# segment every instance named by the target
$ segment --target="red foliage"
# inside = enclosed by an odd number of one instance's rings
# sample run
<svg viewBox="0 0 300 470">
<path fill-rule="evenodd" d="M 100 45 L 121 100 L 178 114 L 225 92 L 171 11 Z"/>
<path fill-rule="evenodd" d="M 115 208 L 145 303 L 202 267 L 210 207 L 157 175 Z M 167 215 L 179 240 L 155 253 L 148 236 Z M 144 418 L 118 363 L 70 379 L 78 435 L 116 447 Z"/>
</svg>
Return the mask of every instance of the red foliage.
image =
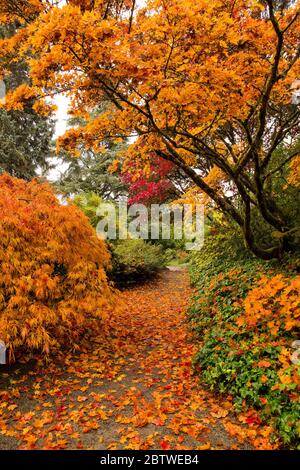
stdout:
<svg viewBox="0 0 300 470">
<path fill-rule="evenodd" d="M 157 202 L 157 203 L 165 201 L 174 187 L 173 183 L 168 178 L 175 166 L 170 162 L 166 161 L 161 158 L 157 158 L 150 164 L 150 170 L 148 175 L 141 171 L 137 174 L 134 163 L 132 161 L 132 171 L 130 170 L 123 173 L 122 178 L 125 184 L 128 185 L 129 191 L 129 204 L 140 203 L 150 204 L 152 202 Z"/>
</svg>

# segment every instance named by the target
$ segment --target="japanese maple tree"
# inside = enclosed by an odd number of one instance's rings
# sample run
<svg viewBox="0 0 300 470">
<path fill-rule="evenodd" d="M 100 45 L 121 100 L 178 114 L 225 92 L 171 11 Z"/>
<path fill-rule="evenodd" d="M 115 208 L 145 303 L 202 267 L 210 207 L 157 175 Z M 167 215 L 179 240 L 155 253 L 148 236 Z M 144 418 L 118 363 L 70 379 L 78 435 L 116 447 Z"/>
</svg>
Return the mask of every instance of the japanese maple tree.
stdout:
<svg viewBox="0 0 300 470">
<path fill-rule="evenodd" d="M 3 174 L 0 178 L 0 266 L 1 270 L 0 293 L 0 339 L 5 342 L 12 360 L 17 349 L 42 352 L 48 354 L 53 347 L 67 345 L 76 348 L 82 341 L 82 335 L 92 328 L 101 332 L 107 328 L 106 322 L 112 311 L 116 309 L 116 295 L 107 282 L 105 269 L 110 263 L 110 256 L 104 242 L 98 239 L 94 230 L 83 213 L 74 205 L 62 205 L 48 184 L 35 181 L 29 182 Z"/>
<path fill-rule="evenodd" d="M 7 97 L 7 106 L 20 109 L 25 101 L 33 100 L 38 111 L 46 112 L 48 105 L 44 98 L 65 91 L 71 98 L 73 116 L 87 116 L 91 109 L 105 101 L 106 112 L 95 118 L 89 118 L 86 126 L 70 129 L 59 144 L 75 154 L 78 146 L 83 144 L 100 152 L 103 148 L 103 142 L 136 136 L 125 156 L 125 168 L 135 162 L 137 173 L 141 167 L 148 172 L 154 159 L 160 157 L 175 165 L 229 218 L 239 226 L 250 249 L 258 256 L 265 259 L 277 257 L 294 246 L 297 229 L 273 184 L 279 171 L 299 155 L 299 105 L 292 101 L 292 86 L 300 74 L 300 3 L 269 0 L 199 0 L 195 2 L 184 0 L 149 0 L 142 5 L 132 0 L 70 0 L 66 2 L 35 0 L 0 1 L 0 19 L 2 23 L 17 22 L 20 26 L 13 38 L 1 41 L 1 61 L 4 74 L 9 62 L 20 56 L 26 59 L 30 67 L 32 86 L 22 86 Z M 274 237 L 257 236 L 253 226 L 257 217 L 266 233 L 276 233 Z M 211 170 L 217 175 L 219 184 L 207 184 Z M 280 160 L 277 150 L 284 142 L 286 151 Z"/>
<path fill-rule="evenodd" d="M 121 178 L 128 187 L 129 196 L 128 200 L 129 204 L 136 203 L 143 203 L 147 204 L 164 202 L 169 198 L 178 194 L 178 192 L 175 185 L 170 178 L 174 165 L 170 162 L 158 157 L 151 162 L 150 170 L 146 176 L 142 170 L 136 171 L 136 166 L 134 160 L 131 166 L 127 165 L 127 171 L 125 171 L 121 174 Z"/>
</svg>

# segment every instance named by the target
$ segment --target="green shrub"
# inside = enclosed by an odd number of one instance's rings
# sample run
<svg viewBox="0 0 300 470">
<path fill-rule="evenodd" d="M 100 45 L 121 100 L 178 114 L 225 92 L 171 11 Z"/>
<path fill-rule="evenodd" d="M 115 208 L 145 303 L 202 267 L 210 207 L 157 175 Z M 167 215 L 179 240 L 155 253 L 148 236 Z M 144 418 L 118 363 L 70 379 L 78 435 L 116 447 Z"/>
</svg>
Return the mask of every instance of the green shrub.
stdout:
<svg viewBox="0 0 300 470">
<path fill-rule="evenodd" d="M 147 243 L 142 239 L 129 239 L 125 240 L 112 240 L 108 241 L 108 246 L 111 252 L 112 257 L 111 261 L 112 265 L 112 269 L 107 272 L 109 278 L 118 283 L 137 281 L 147 278 L 156 272 L 166 264 L 168 257 L 164 255 L 163 248 L 160 244 Z M 96 228 L 99 218 L 97 214 L 97 209 L 102 200 L 99 196 L 93 193 L 83 193 L 75 197 L 74 202 L 86 215 L 89 219 L 91 224 Z"/>
<path fill-rule="evenodd" d="M 190 271 L 192 284 L 200 288 L 208 285 L 212 277 L 220 273 L 226 272 L 230 269 L 235 267 L 237 263 L 245 263 L 254 262 L 255 258 L 249 251 L 245 250 L 245 247 L 242 241 L 237 237 L 229 238 L 227 233 L 216 233 L 205 237 L 205 242 L 203 247 L 200 251 L 192 252 L 189 257 L 190 265 Z"/>
<path fill-rule="evenodd" d="M 141 239 L 129 239 L 116 242 L 111 244 L 112 258 L 112 270 L 109 275 L 116 281 L 122 281 L 139 280 L 143 278 L 151 276 L 165 265 L 165 258 L 162 249 L 159 245 L 154 245 L 147 243 Z"/>
</svg>

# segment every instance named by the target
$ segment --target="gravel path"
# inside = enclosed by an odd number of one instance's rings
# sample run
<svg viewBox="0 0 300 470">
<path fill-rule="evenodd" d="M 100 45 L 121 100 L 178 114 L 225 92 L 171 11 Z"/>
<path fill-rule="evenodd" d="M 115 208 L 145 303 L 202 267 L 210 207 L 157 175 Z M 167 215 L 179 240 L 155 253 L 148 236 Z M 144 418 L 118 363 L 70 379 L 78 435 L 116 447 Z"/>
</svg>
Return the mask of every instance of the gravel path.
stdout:
<svg viewBox="0 0 300 470">
<path fill-rule="evenodd" d="M 270 432 L 269 428 L 245 424 L 245 417 L 235 418 L 232 414 L 232 403 L 230 398 L 217 398 L 199 385 L 199 376 L 192 373 L 191 360 L 197 348 L 189 333 L 185 314 L 191 292 L 187 271 L 182 270 L 165 270 L 157 280 L 127 290 L 122 294 L 125 305 L 124 313 L 112 322 L 110 337 L 97 336 L 84 352 L 73 354 L 69 353 L 47 363 L 43 361 L 0 368 L 0 449 L 200 449 L 235 449 L 270 448 L 266 437 Z"/>
</svg>

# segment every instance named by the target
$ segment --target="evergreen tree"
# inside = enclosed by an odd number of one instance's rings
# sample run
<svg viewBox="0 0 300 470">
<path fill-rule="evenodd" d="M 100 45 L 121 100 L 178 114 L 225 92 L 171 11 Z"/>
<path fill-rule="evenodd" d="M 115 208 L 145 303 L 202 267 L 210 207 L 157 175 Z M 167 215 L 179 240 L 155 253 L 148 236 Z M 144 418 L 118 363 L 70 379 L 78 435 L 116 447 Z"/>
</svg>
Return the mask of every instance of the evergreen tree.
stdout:
<svg viewBox="0 0 300 470">
<path fill-rule="evenodd" d="M 126 148 L 126 144 L 122 143 L 117 145 L 110 145 L 105 153 L 100 155 L 90 150 L 86 150 L 83 148 L 79 157 L 72 157 L 66 154 L 62 158 L 64 163 L 68 163 L 68 168 L 62 175 L 57 185 L 59 189 L 68 195 L 73 194 L 77 194 L 83 192 L 88 193 L 92 192 L 98 195 L 103 199 L 116 199 L 120 196 L 126 194 L 126 186 L 118 173 L 112 173 L 108 170 L 110 166 L 116 158 L 117 154 L 120 150 L 120 146 Z"/>
<path fill-rule="evenodd" d="M 67 195 L 82 193 L 93 193 L 105 200 L 112 199 L 117 199 L 121 196 L 127 194 L 127 186 L 120 176 L 120 172 L 116 172 L 112 173 L 109 168 L 118 157 L 120 152 L 124 153 L 127 147 L 126 141 L 116 144 L 108 141 L 104 142 L 106 149 L 105 153 L 100 154 L 83 146 L 80 149 L 80 155 L 75 157 L 66 152 L 61 152 L 60 156 L 62 163 L 66 164 L 67 168 L 62 174 L 57 184 L 58 188 Z M 71 126 L 80 126 L 85 123 L 84 119 L 71 117 L 67 123 Z M 99 115 L 105 111 L 105 106 L 101 106 L 92 111 L 90 115 L 95 116 Z"/>
<path fill-rule="evenodd" d="M 6 111 L 4 108 L 0 109 L 0 173 L 7 172 L 13 176 L 29 180 L 39 175 L 44 175 L 51 167 L 50 158 L 53 154 L 53 147 L 52 143 L 54 132 L 54 119 L 41 116 L 35 112 L 30 104 L 27 104 L 23 110 L 12 110 Z M 5 78 L 5 82 L 6 90 L 11 90 L 16 88 L 21 84 L 30 82 L 26 65 L 23 61 L 14 63 L 9 68 L 9 74 Z M 0 38 L 5 37 L 11 34 L 16 30 L 16 26 L 7 28 L 0 28 Z"/>
</svg>

